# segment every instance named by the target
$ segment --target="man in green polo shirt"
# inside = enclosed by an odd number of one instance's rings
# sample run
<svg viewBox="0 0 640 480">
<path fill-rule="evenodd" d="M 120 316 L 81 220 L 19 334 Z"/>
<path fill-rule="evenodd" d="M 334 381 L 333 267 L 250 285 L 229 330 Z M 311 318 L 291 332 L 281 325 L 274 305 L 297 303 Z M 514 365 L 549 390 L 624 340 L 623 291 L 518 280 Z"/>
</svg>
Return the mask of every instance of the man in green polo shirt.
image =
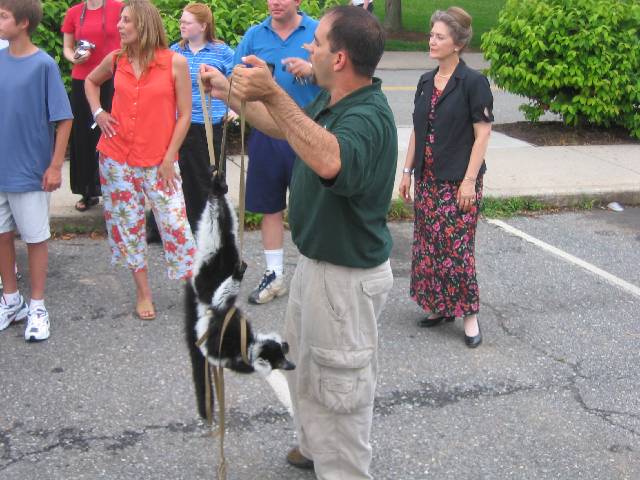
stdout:
<svg viewBox="0 0 640 480">
<path fill-rule="evenodd" d="M 393 282 L 389 261 L 392 239 L 386 224 L 386 217 L 392 193 L 397 155 L 397 135 L 392 113 L 382 92 L 380 80 L 372 77 L 383 51 L 384 32 L 376 18 L 364 10 L 350 7 L 336 7 L 325 14 L 318 25 L 313 43 L 308 47 L 316 81 L 324 90 L 304 111 L 275 83 L 264 61 L 254 56 L 244 57 L 243 62 L 252 68 L 237 66 L 233 75 L 231 106 L 239 112 L 240 99 L 246 100 L 247 119 L 256 128 L 273 137 L 286 139 L 297 154 L 290 192 L 289 221 L 293 239 L 301 254 L 291 284 L 285 323 L 285 334 L 296 369 L 287 378 L 291 394 L 299 446 L 289 452 L 287 459 L 295 467 L 314 468 L 318 479 L 370 479 L 371 446 L 370 438 L 377 370 L 377 321 Z M 202 68 L 203 76 L 217 98 L 227 100 L 229 85 L 222 75 Z"/>
</svg>

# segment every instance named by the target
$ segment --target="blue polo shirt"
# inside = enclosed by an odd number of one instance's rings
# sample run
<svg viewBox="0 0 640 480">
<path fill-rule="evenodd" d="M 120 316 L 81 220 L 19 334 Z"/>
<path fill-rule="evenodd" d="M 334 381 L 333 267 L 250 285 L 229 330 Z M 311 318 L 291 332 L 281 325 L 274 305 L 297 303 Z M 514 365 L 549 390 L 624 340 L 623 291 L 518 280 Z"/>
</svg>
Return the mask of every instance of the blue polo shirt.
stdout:
<svg viewBox="0 0 640 480">
<path fill-rule="evenodd" d="M 187 59 L 191 78 L 192 90 L 192 123 L 205 124 L 204 119 L 201 99 L 197 79 L 201 63 L 215 67 L 227 77 L 231 74 L 234 65 L 234 51 L 224 43 L 207 43 L 198 53 L 192 53 L 187 42 L 184 49 L 177 43 L 171 46 L 172 50 L 182 55 Z M 220 100 L 216 99 L 212 99 L 211 106 L 209 113 L 213 123 L 220 124 L 226 111 L 226 105 Z"/>
<path fill-rule="evenodd" d="M 299 106 L 304 107 L 314 99 L 320 90 L 316 85 L 303 85 L 295 81 L 295 77 L 283 68 L 281 60 L 288 57 L 298 57 L 308 60 L 310 54 L 301 46 L 305 43 L 312 43 L 318 21 L 303 13 L 299 13 L 302 17 L 300 24 L 284 41 L 271 27 L 272 17 L 270 16 L 261 23 L 250 28 L 245 34 L 242 40 L 236 49 L 234 59 L 234 64 L 240 64 L 242 57 L 253 54 L 266 61 L 275 65 L 274 75 L 277 82 L 296 102 Z"/>
</svg>

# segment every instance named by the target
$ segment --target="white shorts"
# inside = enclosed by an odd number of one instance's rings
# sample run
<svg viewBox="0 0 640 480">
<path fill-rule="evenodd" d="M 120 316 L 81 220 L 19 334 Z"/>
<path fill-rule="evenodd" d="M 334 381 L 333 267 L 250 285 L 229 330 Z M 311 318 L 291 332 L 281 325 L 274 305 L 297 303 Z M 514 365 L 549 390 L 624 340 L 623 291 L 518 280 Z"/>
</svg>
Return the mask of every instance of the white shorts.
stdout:
<svg viewBox="0 0 640 480">
<path fill-rule="evenodd" d="M 35 191 L 33 192 L 0 192 L 0 234 L 18 230 L 24 242 L 33 244 L 43 242 L 50 238 L 49 217 L 50 192 Z"/>
</svg>

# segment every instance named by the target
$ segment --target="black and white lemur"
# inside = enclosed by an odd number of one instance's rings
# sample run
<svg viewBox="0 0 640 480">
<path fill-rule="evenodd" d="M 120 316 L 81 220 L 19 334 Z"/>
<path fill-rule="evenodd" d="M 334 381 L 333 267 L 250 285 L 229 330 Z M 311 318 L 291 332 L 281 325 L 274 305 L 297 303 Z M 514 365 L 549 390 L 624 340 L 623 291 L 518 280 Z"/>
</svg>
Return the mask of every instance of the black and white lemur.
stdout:
<svg viewBox="0 0 640 480">
<path fill-rule="evenodd" d="M 228 189 L 224 178 L 212 173 L 208 200 L 201 216 L 196 234 L 197 250 L 194 262 L 194 275 L 185 287 L 186 337 L 191 359 L 194 385 L 199 414 L 206 419 L 205 373 L 204 358 L 205 354 L 211 364 L 243 373 L 257 372 L 265 377 L 274 369 L 292 370 L 296 366 L 285 358 L 289 346 L 276 334 L 254 334 L 250 325 L 247 321 L 247 352 L 249 364 L 243 362 L 241 354 L 241 311 L 237 308 L 227 327 L 220 351 L 220 335 L 224 319 L 228 312 L 235 304 L 246 266 L 241 260 L 236 240 L 238 225 L 236 213 L 226 195 Z M 209 330 L 209 337 L 200 347 L 196 347 L 196 341 Z"/>
</svg>

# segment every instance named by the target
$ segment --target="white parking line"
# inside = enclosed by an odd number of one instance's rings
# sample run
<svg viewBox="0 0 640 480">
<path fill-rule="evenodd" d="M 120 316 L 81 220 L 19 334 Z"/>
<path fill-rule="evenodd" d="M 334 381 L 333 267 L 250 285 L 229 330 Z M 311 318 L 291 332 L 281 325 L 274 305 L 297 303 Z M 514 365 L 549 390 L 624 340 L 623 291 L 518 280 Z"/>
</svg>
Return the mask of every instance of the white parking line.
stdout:
<svg viewBox="0 0 640 480">
<path fill-rule="evenodd" d="M 290 415 L 293 415 L 292 406 L 288 385 L 286 379 L 281 371 L 277 370 L 273 370 L 265 379 L 274 391 L 277 397 L 282 404 L 288 411 Z"/>
<path fill-rule="evenodd" d="M 592 273 L 601 277 L 607 282 L 620 288 L 640 298 L 640 287 L 625 281 L 585 261 L 568 253 L 527 234 L 526 233 L 499 220 L 489 219 L 488 223 L 492 224 L 545 250 L 559 257 L 565 261 L 576 265 Z"/>
</svg>

